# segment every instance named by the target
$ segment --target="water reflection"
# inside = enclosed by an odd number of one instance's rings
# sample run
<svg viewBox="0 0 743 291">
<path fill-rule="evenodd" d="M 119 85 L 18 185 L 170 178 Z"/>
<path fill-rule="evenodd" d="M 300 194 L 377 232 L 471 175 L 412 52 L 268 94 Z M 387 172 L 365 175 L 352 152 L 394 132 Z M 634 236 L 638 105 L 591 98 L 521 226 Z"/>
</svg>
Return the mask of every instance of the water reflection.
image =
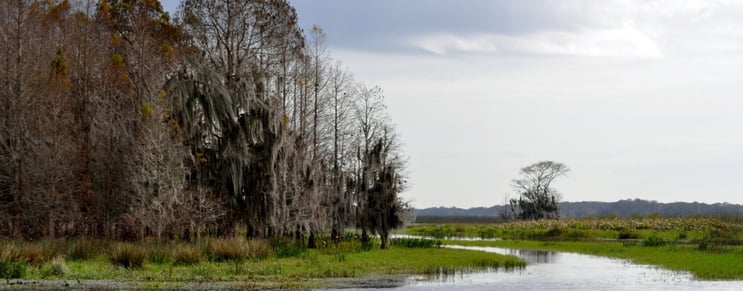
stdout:
<svg viewBox="0 0 743 291">
<path fill-rule="evenodd" d="M 498 241 L 502 238 L 494 238 L 472 237 L 449 236 L 442 237 L 424 236 L 415 235 L 399 234 L 393 234 L 389 237 L 394 238 L 406 238 L 421 239 L 444 240 L 449 240 L 472 241 Z"/>
<path fill-rule="evenodd" d="M 541 290 L 700 290 L 743 290 L 743 281 L 696 281 L 689 273 L 671 271 L 648 265 L 639 265 L 623 260 L 570 253 L 520 250 L 486 247 L 446 246 L 454 248 L 477 250 L 521 257 L 529 263 L 525 269 L 505 270 L 495 270 L 472 273 L 454 273 L 411 277 L 406 281 L 407 285 L 396 287 L 391 290 Z"/>
</svg>

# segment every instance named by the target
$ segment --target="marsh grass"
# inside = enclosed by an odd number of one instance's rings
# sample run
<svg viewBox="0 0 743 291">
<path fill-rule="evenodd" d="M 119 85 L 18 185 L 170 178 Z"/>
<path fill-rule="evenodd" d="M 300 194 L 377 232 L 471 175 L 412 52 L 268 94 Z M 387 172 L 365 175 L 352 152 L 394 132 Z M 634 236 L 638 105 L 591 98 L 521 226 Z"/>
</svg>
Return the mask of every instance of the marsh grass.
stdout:
<svg viewBox="0 0 743 291">
<path fill-rule="evenodd" d="M 210 239 L 197 243 L 157 242 L 121 243 L 82 239 L 65 241 L 33 242 L 13 241 L 0 244 L 0 277 L 5 278 L 76 280 L 106 280 L 132 282 L 137 286 L 182 286 L 194 282 L 234 282 L 235 286 L 255 288 L 309 288 L 320 287 L 326 278 L 357 277 L 401 274 L 420 275 L 435 272 L 457 273 L 524 265 L 523 261 L 515 257 L 473 251 L 439 248 L 441 240 L 416 240 L 400 241 L 386 250 L 379 250 L 377 239 L 364 246 L 356 236 L 344 236 L 339 242 L 319 237 L 317 249 L 305 249 L 301 241 L 283 240 Z"/>
<path fill-rule="evenodd" d="M 220 262 L 233 261 L 241 261 L 247 259 L 250 251 L 248 245 L 244 240 L 237 238 L 233 239 L 213 239 L 208 241 L 205 246 L 205 254 L 210 261 Z"/>
<path fill-rule="evenodd" d="M 110 256 L 110 259 L 113 264 L 124 267 L 128 269 L 136 269 L 141 268 L 144 264 L 147 253 L 145 249 L 137 245 L 130 243 L 120 243 L 114 247 Z"/>
<path fill-rule="evenodd" d="M 9 260 L 7 259 L 0 259 L 0 278 L 9 279 L 23 278 L 28 267 L 27 262 Z"/>
<path fill-rule="evenodd" d="M 203 261 L 204 255 L 201 249 L 191 245 L 187 244 L 178 244 L 173 248 L 172 256 L 173 264 L 178 265 L 196 265 Z"/>
<path fill-rule="evenodd" d="M 63 280 L 108 280 L 132 282 L 140 282 L 149 286 L 184 286 L 176 283 L 203 282 L 250 282 L 250 288 L 312 288 L 322 286 L 321 280 L 329 278 L 378 276 L 399 274 L 422 275 L 444 270 L 449 274 L 521 266 L 525 263 L 516 257 L 482 252 L 441 248 L 409 248 L 393 246 L 386 250 L 374 249 L 366 252 L 359 241 L 343 241 L 336 244 L 327 244 L 317 249 L 304 250 L 301 254 L 281 257 L 275 251 L 264 258 L 253 257 L 243 260 L 207 260 L 205 253 L 205 244 L 139 244 L 125 243 L 113 244 L 107 255 L 99 255 L 87 260 L 60 261 L 54 264 L 48 263 L 42 268 L 32 268 L 14 276 L 28 279 L 53 277 Z M 152 263 L 154 249 L 161 250 L 171 249 L 168 260 L 161 263 Z M 265 248 L 269 243 L 244 240 L 244 247 L 255 250 Z M 125 263 L 113 262 L 114 255 Z M 141 254 L 141 259 L 122 259 L 138 257 L 133 254 Z M 141 266 L 128 261 L 142 262 Z M 63 270 L 63 263 L 68 269 Z"/>
<path fill-rule="evenodd" d="M 283 258 L 300 257 L 305 255 L 305 253 L 308 249 L 303 246 L 303 241 L 295 241 L 288 239 L 278 238 L 270 240 L 270 244 L 273 250 L 274 255 L 279 258 Z M 328 244 L 324 241 L 320 239 L 317 240 L 323 243 L 319 243 L 317 248 L 324 249 L 328 248 Z"/>
<path fill-rule="evenodd" d="M 82 238 L 81 239 L 77 239 L 70 242 L 67 247 L 66 258 L 72 260 L 89 260 L 102 253 L 109 247 L 103 241 Z"/>
<path fill-rule="evenodd" d="M 715 217 L 690 217 L 682 218 L 640 217 L 628 218 L 607 217 L 603 218 L 587 218 L 552 220 L 526 221 L 492 224 L 419 224 L 410 226 L 406 229 L 405 234 L 434 237 L 439 238 L 454 238 L 461 237 L 490 239 L 495 238 L 517 240 L 544 240 L 571 241 L 605 239 L 643 239 L 653 236 L 669 241 L 680 240 L 694 242 L 704 239 L 721 241 L 727 245 L 743 245 L 743 223 L 739 220 L 734 220 Z"/>
<path fill-rule="evenodd" d="M 23 278 L 29 269 L 38 268 L 55 256 L 58 250 L 56 241 L 29 242 L 15 241 L 11 241 L 0 244 L 0 278 L 8 279 Z"/>
<path fill-rule="evenodd" d="M 165 245 L 159 244 L 161 245 L 156 245 L 148 248 L 147 253 L 148 262 L 155 264 L 160 264 L 158 265 L 166 264 L 172 261 L 171 254 L 170 245 Z"/>
<path fill-rule="evenodd" d="M 669 244 L 669 242 L 663 239 L 656 236 L 650 236 L 645 238 L 642 242 L 642 246 L 647 247 L 658 247 L 663 246 Z"/>
<path fill-rule="evenodd" d="M 48 263 L 41 271 L 42 275 L 45 277 L 51 277 L 49 276 L 58 277 L 62 277 L 71 273 L 65 262 L 64 257 L 60 256 L 57 256 Z"/>
<path fill-rule="evenodd" d="M 394 238 L 390 240 L 390 245 L 397 246 L 409 248 L 438 248 L 442 246 L 441 240 L 437 240 L 421 238 Z"/>
</svg>

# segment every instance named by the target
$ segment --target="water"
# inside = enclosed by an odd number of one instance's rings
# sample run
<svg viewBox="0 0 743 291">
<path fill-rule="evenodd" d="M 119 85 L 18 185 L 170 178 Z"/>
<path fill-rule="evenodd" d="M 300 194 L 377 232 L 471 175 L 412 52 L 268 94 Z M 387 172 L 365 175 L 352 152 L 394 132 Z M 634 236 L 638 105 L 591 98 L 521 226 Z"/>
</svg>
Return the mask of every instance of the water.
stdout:
<svg viewBox="0 0 743 291">
<path fill-rule="evenodd" d="M 433 277 L 411 277 L 402 281 L 398 287 L 384 288 L 385 290 L 580 290 L 743 290 L 743 281 L 696 281 L 690 273 L 669 271 L 654 266 L 633 264 L 628 261 L 587 255 L 559 252 L 530 251 L 488 247 L 448 246 L 454 248 L 469 249 L 502 254 L 519 256 L 528 262 L 527 268 L 515 270 L 503 270 Z M 382 290 L 382 288 L 365 288 L 364 290 Z M 347 290 L 361 290 L 363 289 L 343 289 Z"/>
</svg>

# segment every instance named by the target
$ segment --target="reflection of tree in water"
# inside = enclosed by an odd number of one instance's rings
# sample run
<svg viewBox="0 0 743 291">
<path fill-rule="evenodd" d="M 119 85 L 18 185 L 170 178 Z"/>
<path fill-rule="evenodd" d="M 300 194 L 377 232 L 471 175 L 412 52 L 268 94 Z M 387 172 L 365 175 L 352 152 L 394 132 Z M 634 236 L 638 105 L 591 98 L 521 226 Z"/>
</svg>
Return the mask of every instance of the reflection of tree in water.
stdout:
<svg viewBox="0 0 743 291">
<path fill-rule="evenodd" d="M 507 273 L 513 272 L 518 270 L 522 270 L 526 267 L 502 267 L 482 269 L 475 269 L 448 267 L 440 267 L 435 270 L 431 270 L 429 274 L 418 276 L 413 276 L 408 279 L 409 282 L 417 282 L 421 281 L 426 282 L 453 283 L 461 282 L 467 278 L 467 275 L 479 273 L 484 273 L 493 274 L 502 272 Z"/>
<path fill-rule="evenodd" d="M 528 264 L 539 263 L 555 263 L 559 262 L 560 257 L 560 253 L 556 252 L 542 251 L 526 250 L 522 250 L 510 249 L 507 254 L 517 256 L 525 260 Z"/>
</svg>

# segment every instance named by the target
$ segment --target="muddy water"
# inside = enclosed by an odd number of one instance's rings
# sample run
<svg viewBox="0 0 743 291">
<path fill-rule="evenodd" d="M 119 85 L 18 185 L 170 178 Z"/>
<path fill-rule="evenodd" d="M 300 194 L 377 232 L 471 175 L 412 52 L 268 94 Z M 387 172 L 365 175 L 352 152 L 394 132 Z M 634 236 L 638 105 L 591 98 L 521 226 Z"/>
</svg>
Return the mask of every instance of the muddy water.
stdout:
<svg viewBox="0 0 743 291">
<path fill-rule="evenodd" d="M 503 248 L 450 246 L 456 248 L 469 249 L 518 256 L 529 262 L 526 268 L 515 270 L 504 270 L 432 277 L 414 277 L 408 278 L 395 287 L 385 286 L 384 290 L 456 290 L 460 291 L 471 290 L 634 290 L 743 290 L 743 281 L 696 281 L 689 273 L 669 271 L 652 266 L 634 264 L 627 261 L 594 256 L 570 253 L 516 250 Z M 362 290 L 383 290 L 371 287 Z"/>
</svg>

